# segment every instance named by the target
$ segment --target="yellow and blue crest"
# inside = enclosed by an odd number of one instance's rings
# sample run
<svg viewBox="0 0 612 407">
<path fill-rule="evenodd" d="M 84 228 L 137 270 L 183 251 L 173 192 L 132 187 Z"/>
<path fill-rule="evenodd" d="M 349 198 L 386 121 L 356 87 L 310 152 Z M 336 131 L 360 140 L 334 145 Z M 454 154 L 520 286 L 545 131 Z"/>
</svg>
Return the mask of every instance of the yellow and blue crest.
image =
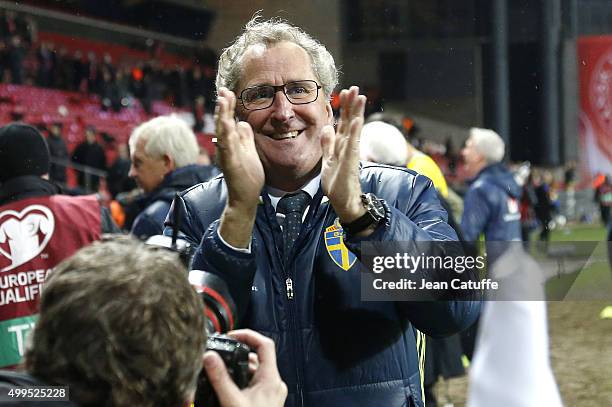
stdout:
<svg viewBox="0 0 612 407">
<path fill-rule="evenodd" d="M 326 228 L 325 231 L 324 236 L 326 248 L 328 253 L 334 262 L 340 267 L 346 271 L 354 264 L 357 258 L 353 253 L 349 251 L 343 241 L 343 230 L 337 217 L 333 225 Z"/>
</svg>

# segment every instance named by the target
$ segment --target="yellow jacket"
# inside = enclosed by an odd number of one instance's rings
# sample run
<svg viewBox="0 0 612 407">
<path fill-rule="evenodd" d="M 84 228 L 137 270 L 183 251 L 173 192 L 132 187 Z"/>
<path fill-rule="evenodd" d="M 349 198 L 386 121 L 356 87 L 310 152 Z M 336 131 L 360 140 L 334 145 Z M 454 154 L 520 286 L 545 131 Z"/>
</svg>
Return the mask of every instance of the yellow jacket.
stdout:
<svg viewBox="0 0 612 407">
<path fill-rule="evenodd" d="M 431 179 L 435 187 L 444 198 L 448 198 L 448 187 L 445 179 L 439 167 L 431 157 L 417 150 L 407 164 L 407 168 L 426 176 Z"/>
</svg>

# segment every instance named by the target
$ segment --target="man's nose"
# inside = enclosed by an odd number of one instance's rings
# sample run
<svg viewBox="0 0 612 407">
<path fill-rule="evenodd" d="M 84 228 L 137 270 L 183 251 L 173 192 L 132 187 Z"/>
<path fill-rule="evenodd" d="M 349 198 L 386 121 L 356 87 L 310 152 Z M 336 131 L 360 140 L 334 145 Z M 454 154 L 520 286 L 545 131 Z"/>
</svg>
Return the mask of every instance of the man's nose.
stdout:
<svg viewBox="0 0 612 407">
<path fill-rule="evenodd" d="M 279 121 L 283 122 L 288 120 L 294 116 L 294 106 L 287 98 L 283 91 L 279 90 L 276 94 L 272 106 L 270 107 L 272 110 L 272 118 Z"/>
</svg>

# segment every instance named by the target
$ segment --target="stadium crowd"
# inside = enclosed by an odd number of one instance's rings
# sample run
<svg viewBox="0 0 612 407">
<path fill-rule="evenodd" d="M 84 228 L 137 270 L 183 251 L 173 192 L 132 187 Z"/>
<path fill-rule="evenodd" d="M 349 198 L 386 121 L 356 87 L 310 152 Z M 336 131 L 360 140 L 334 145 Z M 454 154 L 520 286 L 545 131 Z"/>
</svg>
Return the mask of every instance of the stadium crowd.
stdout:
<svg viewBox="0 0 612 407">
<path fill-rule="evenodd" d="M 139 99 L 146 111 L 150 113 L 152 101 L 163 100 L 178 108 L 187 107 L 200 117 L 200 99 L 204 104 L 204 108 L 210 110 L 214 107 L 214 79 L 217 56 L 214 51 L 204 46 L 195 51 L 191 59 L 178 58 L 172 63 L 163 63 L 165 54 L 163 43 L 147 39 L 143 45 L 149 58 L 144 60 L 128 55 L 116 62 L 107 51 L 100 55 L 99 49 L 70 49 L 70 38 L 52 37 L 65 42 L 56 43 L 53 39 L 39 38 L 36 20 L 31 16 L 3 10 L 0 14 L 0 62 L 2 83 L 23 84 L 99 95 L 103 108 L 118 111 L 130 105 L 131 98 Z"/>
</svg>

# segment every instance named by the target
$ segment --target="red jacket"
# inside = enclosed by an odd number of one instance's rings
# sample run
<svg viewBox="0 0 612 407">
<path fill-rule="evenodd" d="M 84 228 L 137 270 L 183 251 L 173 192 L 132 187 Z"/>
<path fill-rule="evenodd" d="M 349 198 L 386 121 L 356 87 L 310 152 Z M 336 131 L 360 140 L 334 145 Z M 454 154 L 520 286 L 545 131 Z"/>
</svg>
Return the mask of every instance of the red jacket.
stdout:
<svg viewBox="0 0 612 407">
<path fill-rule="evenodd" d="M 14 201 L 0 206 L 0 368 L 18 364 L 23 356 L 26 334 L 31 330 L 37 317 L 39 298 L 42 284 L 48 274 L 59 262 L 68 257 L 80 248 L 98 239 L 101 234 L 101 214 L 100 205 L 94 196 L 74 196 L 53 195 L 33 197 Z"/>
</svg>

